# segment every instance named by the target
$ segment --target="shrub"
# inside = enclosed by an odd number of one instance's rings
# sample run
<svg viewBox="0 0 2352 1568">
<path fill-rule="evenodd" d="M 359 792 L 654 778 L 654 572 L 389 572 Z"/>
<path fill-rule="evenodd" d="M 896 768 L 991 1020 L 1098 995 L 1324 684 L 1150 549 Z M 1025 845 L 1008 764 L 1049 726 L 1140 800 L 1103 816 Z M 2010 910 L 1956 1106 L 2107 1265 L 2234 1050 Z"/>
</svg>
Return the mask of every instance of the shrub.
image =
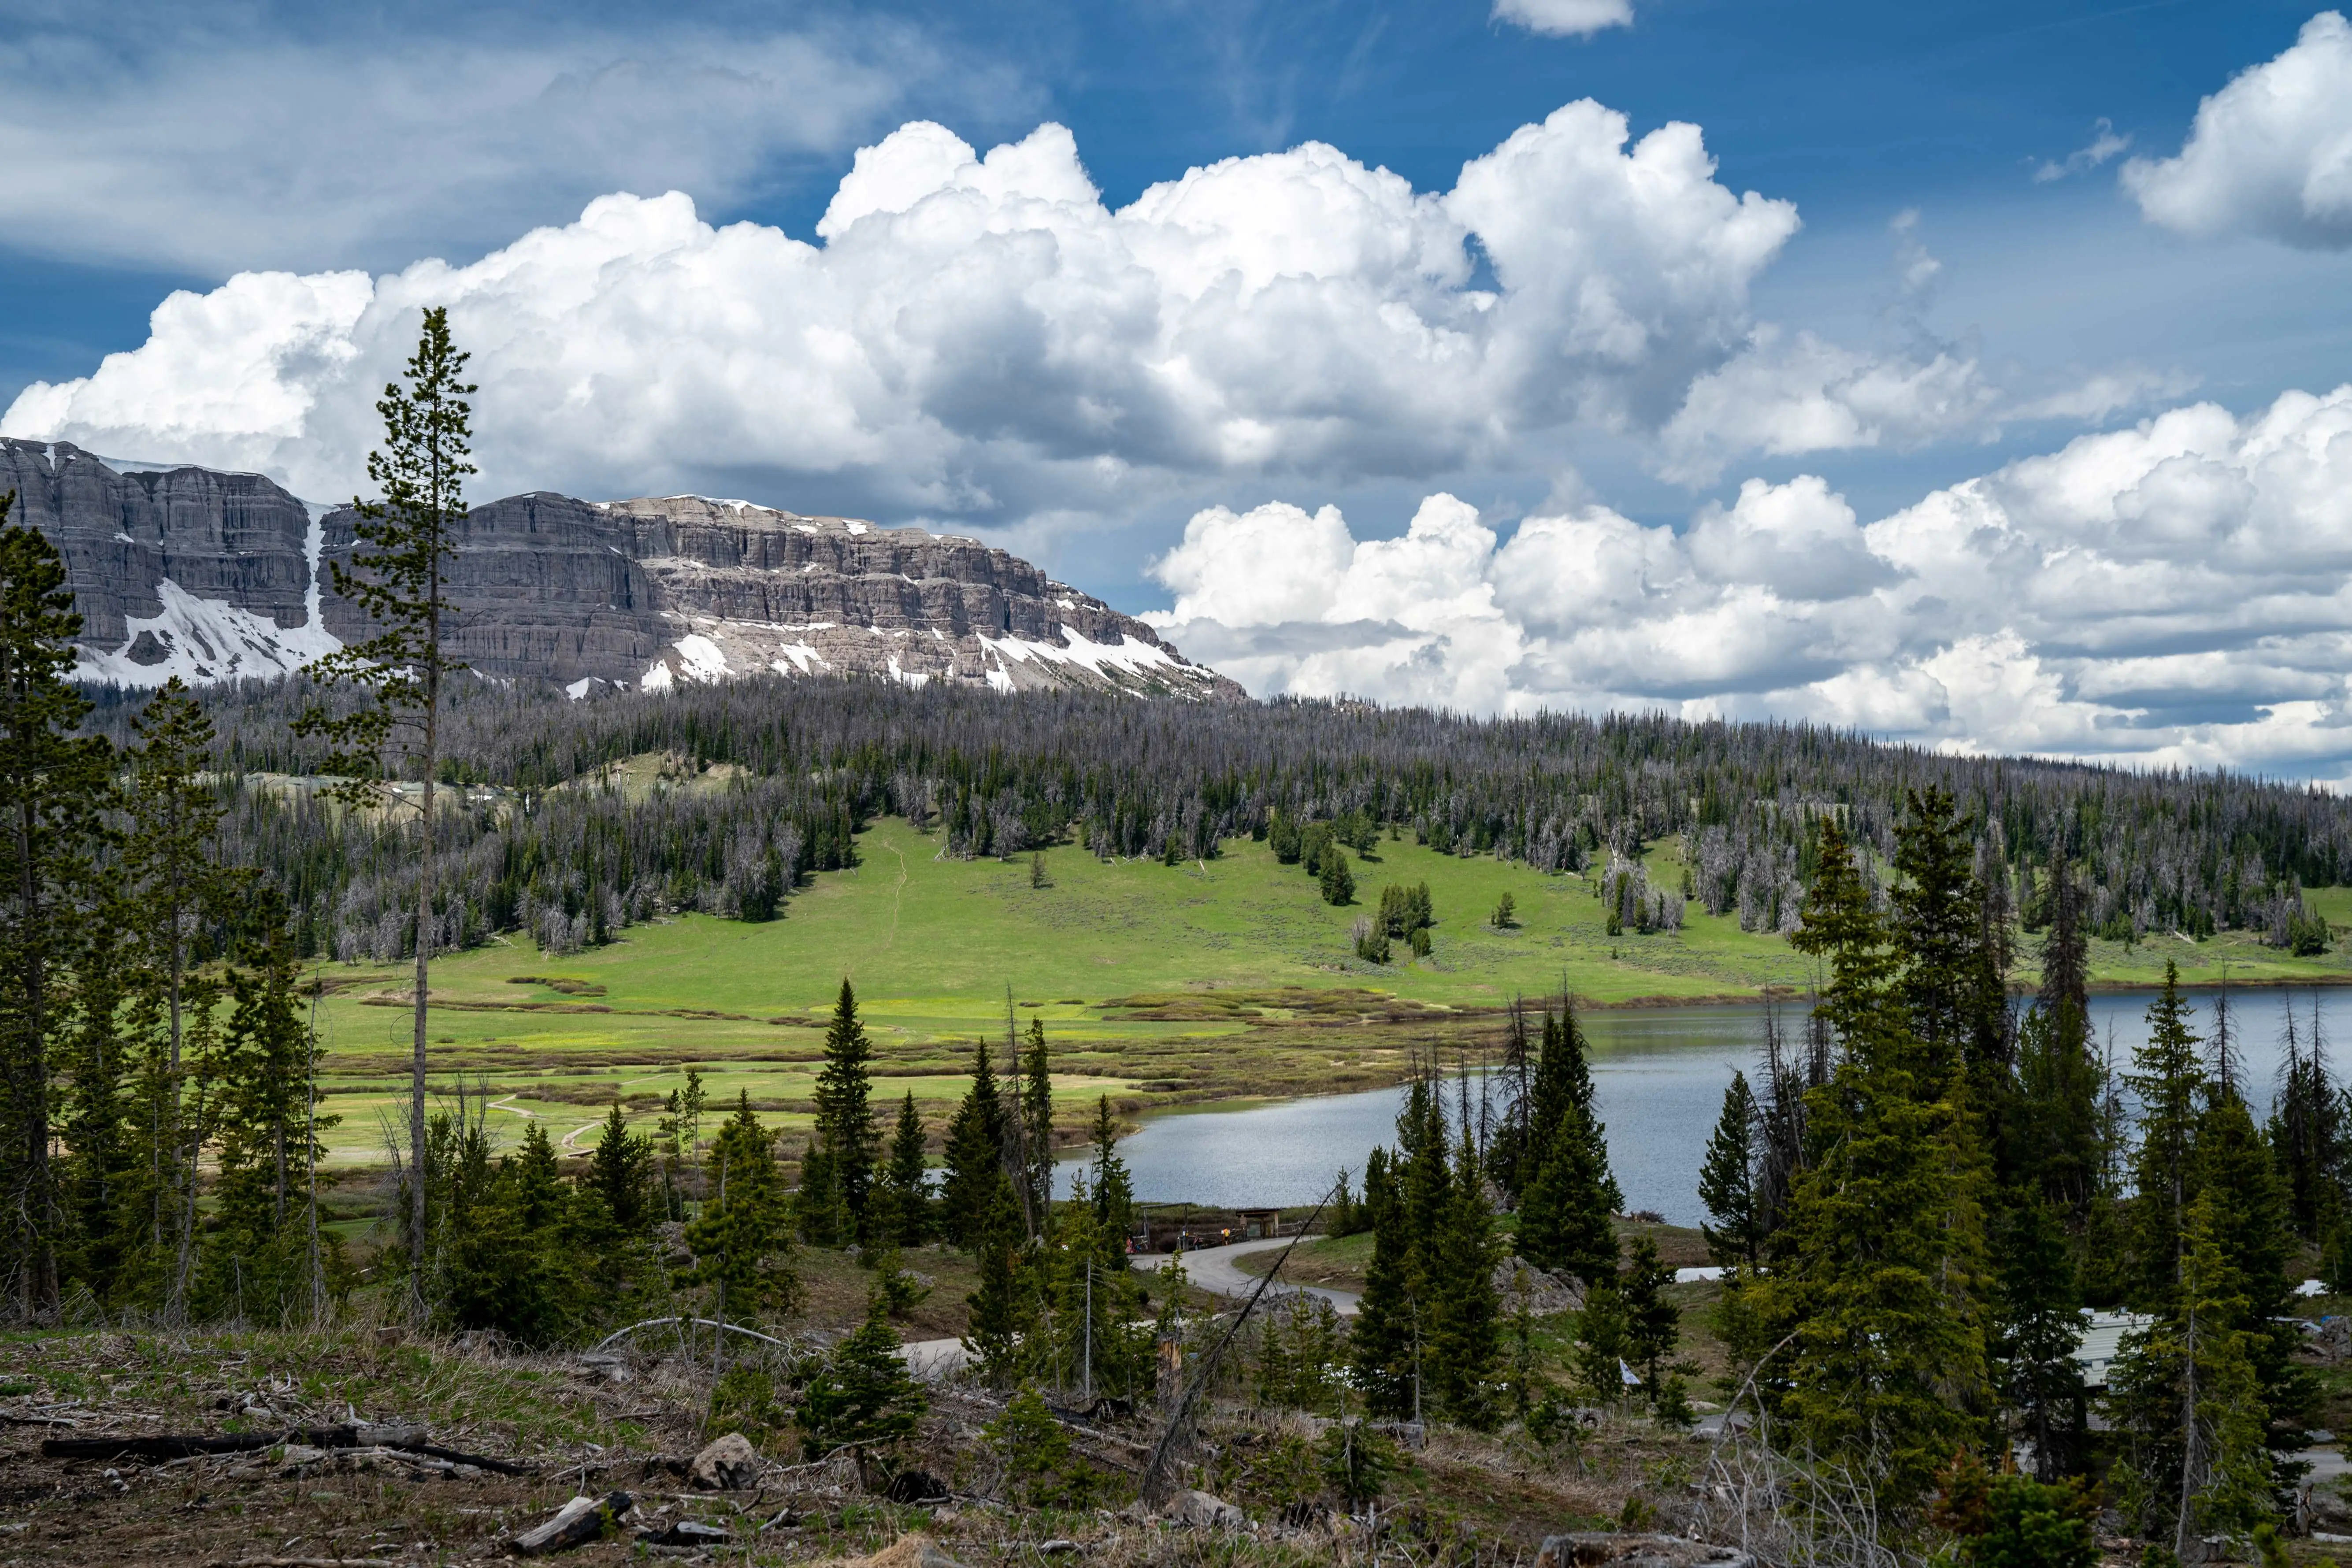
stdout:
<svg viewBox="0 0 2352 1568">
<path fill-rule="evenodd" d="M 1320 868 L 1318 873 L 1321 896 L 1326 902 L 1337 907 L 1343 907 L 1354 901 L 1355 883 L 1345 852 L 1335 844 L 1325 847 L 1322 852 Z"/>
</svg>

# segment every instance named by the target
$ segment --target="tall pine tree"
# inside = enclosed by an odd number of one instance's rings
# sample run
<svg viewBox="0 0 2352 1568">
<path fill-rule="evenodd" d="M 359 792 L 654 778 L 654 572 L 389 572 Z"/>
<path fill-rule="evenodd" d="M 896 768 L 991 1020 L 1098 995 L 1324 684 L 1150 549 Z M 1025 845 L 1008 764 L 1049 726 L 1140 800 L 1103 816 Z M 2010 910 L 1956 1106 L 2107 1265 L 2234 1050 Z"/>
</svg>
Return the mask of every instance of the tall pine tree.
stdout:
<svg viewBox="0 0 2352 1568">
<path fill-rule="evenodd" d="M 1004 1163 L 1007 1116 L 986 1041 L 976 1042 L 971 1082 L 949 1125 L 941 1198 L 941 1223 L 948 1239 L 967 1249 L 975 1247 L 992 1222 L 999 1185 L 1006 1186 L 1018 1222 L 1018 1194 L 1011 1193 Z"/>
<path fill-rule="evenodd" d="M 1879 1505 L 1899 1517 L 1916 1509 L 1933 1488 L 1937 1472 L 1972 1436 L 1986 1401 L 1987 1367 L 1980 1302 L 1985 1269 L 1977 1194 L 1952 1178 L 1968 1165 L 1965 1121 L 1914 1069 L 1935 1061 L 1910 1032 L 1904 999 L 1895 987 L 1903 955 L 1893 947 L 1842 830 L 1834 820 L 1823 823 L 1818 868 L 1793 945 L 1827 961 L 1830 973 L 1817 1009 L 1843 1053 L 1825 1086 L 1808 1096 L 1808 1132 L 1815 1155 L 1795 1183 L 1789 1224 L 1777 1238 L 1769 1274 L 1752 1291 L 1766 1342 L 1786 1342 L 1787 1367 L 1766 1370 L 1782 1416 L 1804 1446 L 1872 1478 Z"/>
<path fill-rule="evenodd" d="M 1718 1267 L 1754 1268 L 1759 1262 L 1765 1230 L 1756 1179 L 1756 1139 L 1759 1117 L 1756 1102 L 1744 1073 L 1735 1071 L 1699 1173 L 1698 1196 L 1712 1223 L 1701 1226 L 1711 1257 Z"/>
<path fill-rule="evenodd" d="M 90 901 L 94 851 L 103 835 L 100 815 L 112 791 L 108 743 L 75 734 L 90 704 L 69 682 L 80 626 L 58 553 L 35 529 L 7 523 L 16 498 L 0 496 L 0 1094 L 5 1094 L 5 1122 L 0 1125 L 0 1267 L 17 1317 L 32 1322 L 54 1321 L 60 1304 L 58 1254 L 65 1215 L 51 1162 L 53 1097 L 51 1065 L 73 1022 L 68 1007 L 71 971 L 86 932 L 81 912 Z"/>
<path fill-rule="evenodd" d="M 1023 1176 L 1029 1212 L 1036 1218 L 1036 1233 L 1043 1235 L 1050 1207 L 1053 1165 L 1053 1104 L 1050 1060 L 1043 1020 L 1033 1016 L 1028 1027 L 1026 1050 L 1024 1054 L 1020 1111 L 1023 1127 Z"/>
<path fill-rule="evenodd" d="M 1616 1274 L 1620 1257 L 1612 1218 L 1623 1201 L 1609 1164 L 1605 1131 L 1597 1120 L 1585 1043 L 1571 998 L 1563 997 L 1557 1011 L 1548 1007 L 1543 1019 L 1540 1053 L 1527 1098 L 1527 1137 L 1520 1163 L 1519 1243 L 1521 1256 L 1543 1268 L 1566 1269 L 1590 1284 Z"/>
<path fill-rule="evenodd" d="M 344 799 L 357 807 L 409 805 L 404 793 L 383 786 L 405 761 L 417 781 L 412 1063 L 409 1113 L 412 1172 L 408 1224 L 413 1246 L 421 1247 L 428 1225 L 425 1162 L 430 958 L 438 936 L 435 910 L 436 792 L 441 769 L 443 686 L 456 664 L 443 650 L 450 617 L 445 578 L 466 514 L 463 480 L 477 470 L 470 461 L 470 396 L 478 388 L 461 379 L 469 356 L 453 346 L 446 307 L 425 310 L 418 349 L 404 368 L 406 386 L 388 383 L 376 408 L 384 424 L 384 443 L 368 455 L 367 474 L 382 498 L 374 502 L 354 500 L 356 543 L 350 563 L 330 563 L 334 589 L 371 619 L 375 634 L 311 663 L 307 672 L 321 683 L 354 686 L 367 694 L 366 705 L 341 713 L 322 703 L 305 710 L 294 730 L 329 741 L 335 750 L 325 769 L 345 778 Z M 421 1272 L 412 1268 L 412 1313 L 422 1313 Z"/>
<path fill-rule="evenodd" d="M 826 1033 L 823 1065 L 816 1078 L 814 1140 L 803 1163 L 801 1217 L 804 1235 L 818 1244 L 845 1245 L 873 1236 L 868 1211 L 879 1147 L 870 1105 L 871 1046 L 858 1016 L 852 983 L 845 976 Z"/>
</svg>

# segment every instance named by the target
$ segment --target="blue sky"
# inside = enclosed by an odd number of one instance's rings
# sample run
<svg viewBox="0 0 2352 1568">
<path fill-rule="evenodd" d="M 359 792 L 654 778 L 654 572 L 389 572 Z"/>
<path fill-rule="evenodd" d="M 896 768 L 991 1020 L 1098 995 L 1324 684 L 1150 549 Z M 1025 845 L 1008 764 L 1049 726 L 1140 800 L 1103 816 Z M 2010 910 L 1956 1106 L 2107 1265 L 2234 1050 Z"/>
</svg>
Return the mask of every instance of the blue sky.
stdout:
<svg viewBox="0 0 2352 1568">
<path fill-rule="evenodd" d="M 1347 690 L 1470 708 L 1626 705 L 1816 717 L 1937 743 L 2347 775 L 2352 742 L 2336 740 L 2352 638 L 2352 524 L 2329 500 L 2352 475 L 2335 393 L 2352 362 L 2352 28 L 2305 3 L 1739 4 L 1726 0 L 1465 0 L 1459 4 L 366 6 L 68 5 L 0 5 L 0 388 L 7 429 L 131 457 L 242 464 L 327 494 L 352 485 L 366 443 L 364 393 L 422 302 L 446 296 L 481 353 L 485 483 L 598 492 L 685 487 L 983 534 L 1031 554 L 1268 690 Z M 2249 576 L 2242 561 L 2274 535 L 2298 541 L 2279 574 Z"/>
</svg>

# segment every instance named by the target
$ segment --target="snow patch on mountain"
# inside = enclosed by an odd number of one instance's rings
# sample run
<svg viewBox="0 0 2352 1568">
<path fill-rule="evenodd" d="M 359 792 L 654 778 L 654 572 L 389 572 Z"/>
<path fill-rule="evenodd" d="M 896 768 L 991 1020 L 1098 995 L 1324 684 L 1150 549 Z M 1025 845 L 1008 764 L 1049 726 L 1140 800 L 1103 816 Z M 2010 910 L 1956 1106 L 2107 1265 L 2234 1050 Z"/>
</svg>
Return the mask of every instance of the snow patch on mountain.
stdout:
<svg viewBox="0 0 2352 1568">
<path fill-rule="evenodd" d="M 162 609 L 154 617 L 126 617 L 129 635 L 122 648 L 110 652 L 80 648 L 76 678 L 136 688 L 158 688 L 175 676 L 193 686 L 236 679 L 267 679 L 290 673 L 318 658 L 341 650 L 343 645 L 320 624 L 316 586 L 311 590 L 310 616 L 304 626 L 288 630 L 272 620 L 222 601 L 196 597 L 166 577 L 156 584 Z"/>
</svg>

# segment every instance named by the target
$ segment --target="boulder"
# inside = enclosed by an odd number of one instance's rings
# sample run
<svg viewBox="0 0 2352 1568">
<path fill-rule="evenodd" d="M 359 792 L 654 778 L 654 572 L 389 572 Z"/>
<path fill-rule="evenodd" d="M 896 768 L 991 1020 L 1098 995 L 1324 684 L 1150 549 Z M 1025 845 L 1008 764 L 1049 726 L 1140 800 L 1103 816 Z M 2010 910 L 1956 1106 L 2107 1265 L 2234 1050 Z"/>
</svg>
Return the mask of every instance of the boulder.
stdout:
<svg viewBox="0 0 2352 1568">
<path fill-rule="evenodd" d="M 1524 1287 L 1528 1310 L 1537 1317 L 1582 1309 L 1584 1292 L 1573 1277 L 1549 1272 L 1512 1255 L 1496 1263 L 1491 1278 L 1506 1311 L 1517 1311 Z"/>
<path fill-rule="evenodd" d="M 1246 1521 L 1240 1509 L 1208 1493 L 1194 1489 L 1187 1489 L 1178 1493 L 1167 1506 L 1164 1516 L 1173 1522 L 1195 1529 L 1242 1529 Z"/>
<path fill-rule="evenodd" d="M 712 1441 L 696 1455 L 689 1468 L 689 1479 L 693 1485 L 709 1489 L 748 1489 L 757 1485 L 764 1464 L 755 1447 L 740 1433 L 730 1432 Z"/>
</svg>

